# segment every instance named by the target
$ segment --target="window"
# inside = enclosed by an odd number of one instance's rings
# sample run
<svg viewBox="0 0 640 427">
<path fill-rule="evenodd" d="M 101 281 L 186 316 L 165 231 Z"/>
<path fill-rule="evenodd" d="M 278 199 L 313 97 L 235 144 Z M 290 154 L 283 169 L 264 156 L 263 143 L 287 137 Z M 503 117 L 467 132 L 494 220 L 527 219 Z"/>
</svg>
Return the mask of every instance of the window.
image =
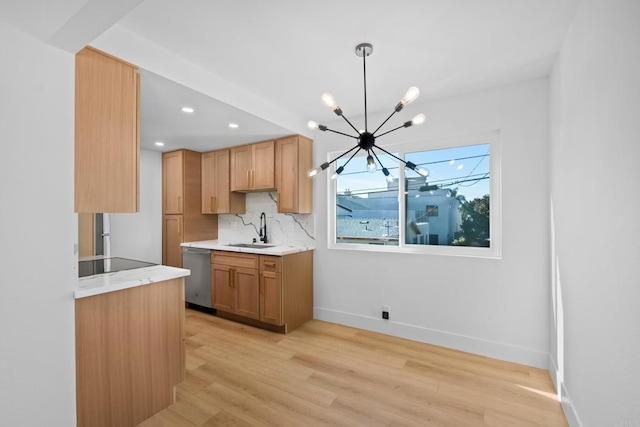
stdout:
<svg viewBox="0 0 640 427">
<path fill-rule="evenodd" d="M 330 248 L 491 257 L 500 258 L 500 158 L 498 132 L 439 141 L 388 146 L 383 147 L 406 161 L 410 161 L 429 171 L 426 178 L 406 168 L 391 156 L 378 152 L 379 161 L 386 167 L 394 178 L 392 182 L 387 182 L 380 170 L 370 174 L 366 167 L 365 153 L 352 159 L 330 187 L 336 204 L 330 207 Z M 348 159 L 340 159 L 333 165 L 334 169 L 345 164 Z M 330 158 L 335 158 L 336 153 L 330 153 Z"/>
</svg>

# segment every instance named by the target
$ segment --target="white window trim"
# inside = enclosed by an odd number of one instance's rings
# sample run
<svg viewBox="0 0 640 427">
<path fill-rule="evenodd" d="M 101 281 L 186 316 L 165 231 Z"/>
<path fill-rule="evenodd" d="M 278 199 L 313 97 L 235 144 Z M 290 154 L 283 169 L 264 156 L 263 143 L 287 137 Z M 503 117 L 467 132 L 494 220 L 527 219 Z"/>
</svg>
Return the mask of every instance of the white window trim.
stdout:
<svg viewBox="0 0 640 427">
<path fill-rule="evenodd" d="M 405 153 L 411 152 L 440 149 L 479 144 L 490 144 L 490 189 L 491 205 L 490 214 L 491 248 L 466 247 L 462 246 L 418 245 L 404 243 L 406 234 L 406 224 L 404 188 L 404 167 L 398 167 L 399 191 L 399 246 L 358 244 L 354 243 L 336 243 L 336 201 L 337 183 L 329 178 L 336 170 L 336 163 L 332 163 L 331 167 L 325 173 L 327 181 L 328 231 L 328 249 L 420 254 L 472 257 L 502 259 L 502 199 L 501 160 L 500 131 L 496 130 L 482 133 L 430 140 L 422 140 L 389 145 L 377 144 L 391 152 L 398 153 L 398 157 L 404 158 Z M 327 162 L 341 155 L 343 151 L 327 153 Z"/>
</svg>

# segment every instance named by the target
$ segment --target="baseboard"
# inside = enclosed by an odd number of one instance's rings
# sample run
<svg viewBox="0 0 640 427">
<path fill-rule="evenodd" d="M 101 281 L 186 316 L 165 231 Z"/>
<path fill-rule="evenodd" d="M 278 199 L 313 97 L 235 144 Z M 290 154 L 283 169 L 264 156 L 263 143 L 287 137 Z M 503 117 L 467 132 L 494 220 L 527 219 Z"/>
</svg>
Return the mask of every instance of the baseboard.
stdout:
<svg viewBox="0 0 640 427">
<path fill-rule="evenodd" d="M 561 403 L 565 416 L 570 427 L 581 427 L 583 426 L 573 405 L 567 389 L 563 381 L 561 381 L 559 371 L 553 358 L 549 354 L 549 359 L 548 363 L 549 367 L 549 372 L 556 391 L 560 395 Z M 560 380 L 560 387 L 558 387 L 558 383 Z"/>
<path fill-rule="evenodd" d="M 549 370 L 549 357 L 548 353 L 526 348 L 442 331 L 391 321 L 328 309 L 315 307 L 314 312 L 315 319 L 331 322 L 404 338 L 463 351 L 543 369 Z"/>
</svg>

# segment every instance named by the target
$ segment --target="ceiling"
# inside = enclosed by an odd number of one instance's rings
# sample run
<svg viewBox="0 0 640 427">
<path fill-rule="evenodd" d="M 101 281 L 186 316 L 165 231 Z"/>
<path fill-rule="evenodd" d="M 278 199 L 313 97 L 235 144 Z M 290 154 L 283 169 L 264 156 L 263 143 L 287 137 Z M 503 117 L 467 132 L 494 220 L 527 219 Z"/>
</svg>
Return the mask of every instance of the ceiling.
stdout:
<svg viewBox="0 0 640 427">
<path fill-rule="evenodd" d="M 427 104 L 434 99 L 517 82 L 548 75 L 580 0 L 275 0 L 190 0 L 182 3 L 172 0 L 24 0 L 20 2 L 0 3 L 3 20 L 24 23 L 25 27 L 38 27 L 41 37 L 59 26 L 64 12 L 75 13 L 53 37 L 59 46 L 70 43 L 70 34 L 84 36 L 84 44 L 117 28 L 132 36 L 131 45 L 143 40 L 207 72 L 218 81 L 251 94 L 263 108 L 236 108 L 232 97 L 223 102 L 161 77 L 150 68 L 141 70 L 141 147 L 164 151 L 182 147 L 203 151 L 290 134 L 293 129 L 303 129 L 308 119 L 328 124 L 338 118 L 319 102 L 322 92 L 331 92 L 346 115 L 358 126 L 364 110 L 362 60 L 353 53 L 357 43 L 366 42 L 373 44 L 373 53 L 367 60 L 367 100 L 369 113 L 390 112 L 410 85 L 419 87 L 422 95 L 415 104 Z M 290 119 L 273 124 L 263 106 L 272 106 L 273 111 L 286 111 Z M 188 115 L 179 110 L 184 105 L 195 107 L 195 113 Z M 228 129 L 229 121 L 238 123 L 239 129 Z M 153 145 L 157 139 L 166 143 L 161 149 Z M 410 119 L 411 112 L 394 124 Z"/>
</svg>

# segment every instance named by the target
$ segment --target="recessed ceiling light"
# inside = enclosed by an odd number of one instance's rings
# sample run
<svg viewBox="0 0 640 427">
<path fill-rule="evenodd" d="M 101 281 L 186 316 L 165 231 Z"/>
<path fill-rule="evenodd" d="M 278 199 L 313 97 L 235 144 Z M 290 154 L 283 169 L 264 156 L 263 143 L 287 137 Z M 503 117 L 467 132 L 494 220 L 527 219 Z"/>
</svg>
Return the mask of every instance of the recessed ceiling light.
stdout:
<svg viewBox="0 0 640 427">
<path fill-rule="evenodd" d="M 156 140 L 155 145 L 160 147 L 164 146 L 164 142 L 158 141 L 157 142 Z"/>
<path fill-rule="evenodd" d="M 231 122 L 231 123 L 228 124 L 228 127 L 234 129 L 238 128 L 240 126 L 236 123 Z"/>
<path fill-rule="evenodd" d="M 192 107 L 184 106 L 186 107 L 182 107 L 182 111 L 186 113 L 193 113 L 195 111 Z"/>
</svg>

